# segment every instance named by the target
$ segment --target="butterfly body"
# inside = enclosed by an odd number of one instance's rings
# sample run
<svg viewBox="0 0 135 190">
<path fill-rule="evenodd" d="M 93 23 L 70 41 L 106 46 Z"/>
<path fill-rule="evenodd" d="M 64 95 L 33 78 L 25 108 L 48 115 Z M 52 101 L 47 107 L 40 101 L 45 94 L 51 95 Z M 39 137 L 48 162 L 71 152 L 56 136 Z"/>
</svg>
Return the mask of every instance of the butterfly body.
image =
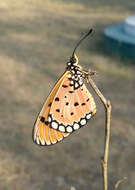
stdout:
<svg viewBox="0 0 135 190">
<path fill-rule="evenodd" d="M 68 79 L 70 80 L 70 84 L 71 88 L 73 86 L 74 91 L 75 90 L 79 88 L 83 85 L 83 80 L 84 76 L 82 72 L 81 73 L 81 68 L 78 64 L 78 62 L 76 63 L 68 62 L 67 65 L 67 70 L 68 70 L 70 71 L 68 75 Z"/>
<path fill-rule="evenodd" d="M 77 130 L 86 124 L 89 119 L 96 113 L 96 107 L 95 102 L 91 94 L 88 90 L 84 83 L 84 80 L 86 77 L 85 73 L 81 67 L 78 63 L 78 58 L 74 52 L 70 60 L 67 64 L 66 70 L 64 74 L 60 78 L 49 95 L 42 108 L 35 122 L 33 130 L 33 139 L 36 144 L 43 145 L 50 145 L 55 144 L 63 139 L 63 138 L 69 136 L 73 132 Z"/>
</svg>

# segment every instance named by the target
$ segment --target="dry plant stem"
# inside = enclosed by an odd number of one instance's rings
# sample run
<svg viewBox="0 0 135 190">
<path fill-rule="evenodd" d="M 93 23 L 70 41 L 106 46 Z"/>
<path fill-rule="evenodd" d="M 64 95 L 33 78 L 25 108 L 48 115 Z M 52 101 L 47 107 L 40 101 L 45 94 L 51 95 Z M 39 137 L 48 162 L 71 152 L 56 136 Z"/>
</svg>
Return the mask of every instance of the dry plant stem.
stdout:
<svg viewBox="0 0 135 190">
<path fill-rule="evenodd" d="M 126 180 L 127 180 L 127 177 L 125 177 L 122 179 L 117 181 L 117 182 L 114 189 L 115 190 L 119 187 L 120 184 Z"/>
<path fill-rule="evenodd" d="M 105 124 L 105 137 L 104 154 L 104 158 L 101 160 L 102 162 L 103 179 L 103 184 L 104 190 L 108 190 L 108 162 L 109 149 L 110 135 L 110 126 L 111 110 L 111 105 L 109 100 L 106 100 L 106 99 L 100 91 L 92 79 L 90 73 L 89 73 L 87 77 L 87 80 L 88 82 L 94 90 L 102 102 L 105 108 L 106 119 Z"/>
</svg>

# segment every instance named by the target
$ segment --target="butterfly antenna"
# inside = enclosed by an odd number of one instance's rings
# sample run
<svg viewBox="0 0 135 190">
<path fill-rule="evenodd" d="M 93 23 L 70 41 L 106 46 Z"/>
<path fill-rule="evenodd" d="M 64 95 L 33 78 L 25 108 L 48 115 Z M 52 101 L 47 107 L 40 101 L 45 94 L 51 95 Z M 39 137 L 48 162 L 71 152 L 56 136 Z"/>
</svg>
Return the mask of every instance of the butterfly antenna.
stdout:
<svg viewBox="0 0 135 190">
<path fill-rule="evenodd" d="M 92 33 L 93 29 L 91 29 L 88 31 L 89 32 L 85 34 L 79 41 L 75 47 L 73 53 L 72 52 L 72 57 L 74 57 L 74 54 L 77 48 L 84 39 Z"/>
</svg>

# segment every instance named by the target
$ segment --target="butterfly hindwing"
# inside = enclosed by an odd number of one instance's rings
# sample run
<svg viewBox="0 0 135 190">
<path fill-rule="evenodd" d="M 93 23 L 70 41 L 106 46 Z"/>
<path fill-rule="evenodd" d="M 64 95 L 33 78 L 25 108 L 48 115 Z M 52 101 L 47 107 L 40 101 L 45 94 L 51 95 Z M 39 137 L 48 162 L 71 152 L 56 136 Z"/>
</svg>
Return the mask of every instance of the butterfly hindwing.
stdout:
<svg viewBox="0 0 135 190">
<path fill-rule="evenodd" d="M 42 109 L 39 114 L 34 125 L 33 132 L 33 139 L 35 143 L 42 145 L 49 145 L 54 144 L 62 140 L 64 140 L 62 139 L 70 134 L 68 133 L 64 133 L 54 129 L 50 127 L 50 125 L 48 121 L 48 116 L 50 112 L 52 102 L 54 101 L 54 97 L 55 97 L 58 90 L 60 86 L 63 81 L 64 78 L 68 75 L 68 71 L 67 70 L 56 84 L 52 91 L 48 97 L 42 108 Z"/>
</svg>

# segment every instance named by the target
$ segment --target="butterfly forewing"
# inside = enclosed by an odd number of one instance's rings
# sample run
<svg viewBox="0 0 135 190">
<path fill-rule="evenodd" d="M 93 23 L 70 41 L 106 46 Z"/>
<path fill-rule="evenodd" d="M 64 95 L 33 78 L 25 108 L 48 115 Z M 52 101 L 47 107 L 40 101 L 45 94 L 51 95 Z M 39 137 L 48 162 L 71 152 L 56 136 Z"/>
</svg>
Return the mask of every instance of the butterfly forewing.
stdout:
<svg viewBox="0 0 135 190">
<path fill-rule="evenodd" d="M 78 129 L 87 123 L 87 120 L 91 118 L 96 112 L 96 106 L 93 98 L 89 91 L 87 89 L 84 83 L 80 88 L 74 89 L 74 86 L 72 86 L 70 81 L 68 77 L 68 75 L 66 75 L 59 87 L 59 88 L 54 98 L 52 103 L 48 120 L 50 123 L 51 127 L 62 132 L 66 132 L 70 133 Z"/>
</svg>

